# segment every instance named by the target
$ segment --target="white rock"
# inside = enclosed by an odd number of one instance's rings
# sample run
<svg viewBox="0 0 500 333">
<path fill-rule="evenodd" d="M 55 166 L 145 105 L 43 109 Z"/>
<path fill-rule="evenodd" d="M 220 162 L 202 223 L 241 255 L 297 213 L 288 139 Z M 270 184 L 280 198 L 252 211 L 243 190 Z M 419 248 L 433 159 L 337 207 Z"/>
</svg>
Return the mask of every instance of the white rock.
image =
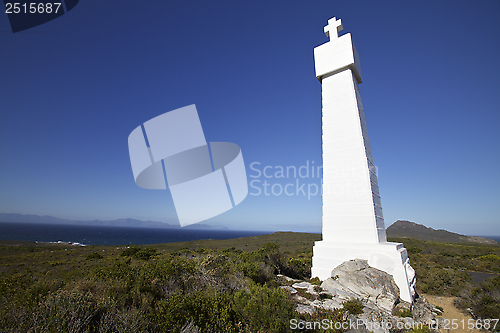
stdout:
<svg viewBox="0 0 500 333">
<path fill-rule="evenodd" d="M 300 304 L 301 303 L 297 304 L 295 309 L 299 314 L 303 314 L 307 313 L 311 314 L 315 313 L 316 310 L 312 306 L 308 305 Z"/>
<path fill-rule="evenodd" d="M 292 287 L 288 286 L 281 286 L 279 287 L 290 292 L 292 295 L 297 293 L 297 290 Z"/>
<path fill-rule="evenodd" d="M 342 303 L 339 299 L 335 299 L 335 298 L 333 299 L 327 299 L 323 301 L 321 307 L 324 309 L 332 311 L 333 310 L 342 308 Z"/>
<path fill-rule="evenodd" d="M 279 277 L 281 277 L 287 280 L 287 281 L 296 282 L 300 282 L 301 280 L 291 278 L 287 276 L 280 274 L 276 275 Z"/>
<path fill-rule="evenodd" d="M 307 282 L 302 282 L 298 283 L 294 283 L 292 286 L 293 288 L 300 289 L 309 289 L 309 288 L 311 285 L 311 283 Z"/>
<path fill-rule="evenodd" d="M 371 303 L 381 310 L 391 313 L 394 307 L 399 301 L 399 289 L 391 276 L 385 272 L 372 267 L 369 267 L 366 260 L 357 259 L 344 262 L 332 271 L 333 278 L 329 278 L 322 283 L 321 287 L 332 295 L 334 295 L 344 300 L 356 298 L 363 300 L 366 303 Z"/>
</svg>

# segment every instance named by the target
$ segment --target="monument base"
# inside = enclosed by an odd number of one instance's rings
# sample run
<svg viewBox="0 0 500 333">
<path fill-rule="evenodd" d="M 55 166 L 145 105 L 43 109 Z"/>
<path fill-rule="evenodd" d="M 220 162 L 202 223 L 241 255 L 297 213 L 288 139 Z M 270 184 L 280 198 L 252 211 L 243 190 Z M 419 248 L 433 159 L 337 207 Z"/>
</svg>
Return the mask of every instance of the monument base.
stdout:
<svg viewBox="0 0 500 333">
<path fill-rule="evenodd" d="M 379 269 L 393 276 L 393 278 L 400 290 L 400 298 L 412 304 L 415 296 L 415 272 L 410 265 L 406 250 L 402 243 L 395 243 L 387 242 L 375 244 L 351 244 L 323 241 L 316 241 L 313 250 L 311 277 L 317 277 L 321 280 L 325 280 L 330 277 L 333 269 L 344 262 L 353 259 L 361 259 L 368 260 L 368 264 L 372 267 Z"/>
</svg>

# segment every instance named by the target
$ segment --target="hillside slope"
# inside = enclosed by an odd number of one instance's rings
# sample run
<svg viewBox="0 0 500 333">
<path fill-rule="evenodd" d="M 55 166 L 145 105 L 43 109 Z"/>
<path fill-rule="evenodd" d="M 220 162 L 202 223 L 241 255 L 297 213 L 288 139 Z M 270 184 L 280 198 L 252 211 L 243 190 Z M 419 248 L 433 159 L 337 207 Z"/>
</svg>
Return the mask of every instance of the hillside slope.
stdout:
<svg viewBox="0 0 500 333">
<path fill-rule="evenodd" d="M 467 243 L 497 244 L 497 242 L 493 240 L 477 236 L 466 236 L 444 230 L 436 230 L 423 225 L 408 221 L 398 220 L 386 229 L 387 237 L 396 238 L 413 238 L 423 240 L 446 242 Z"/>
</svg>

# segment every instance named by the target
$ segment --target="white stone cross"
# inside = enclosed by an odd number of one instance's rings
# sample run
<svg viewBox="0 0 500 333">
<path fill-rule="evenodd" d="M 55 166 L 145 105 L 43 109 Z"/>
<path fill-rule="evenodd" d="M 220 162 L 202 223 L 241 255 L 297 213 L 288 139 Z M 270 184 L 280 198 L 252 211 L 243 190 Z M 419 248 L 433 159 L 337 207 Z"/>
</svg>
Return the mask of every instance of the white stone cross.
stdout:
<svg viewBox="0 0 500 333">
<path fill-rule="evenodd" d="M 342 29 L 343 31 L 343 26 L 340 18 L 337 20 L 334 16 L 333 18 L 328 20 L 328 25 L 324 27 L 324 31 L 327 37 L 330 37 L 330 40 L 338 38 L 338 34 Z"/>
</svg>

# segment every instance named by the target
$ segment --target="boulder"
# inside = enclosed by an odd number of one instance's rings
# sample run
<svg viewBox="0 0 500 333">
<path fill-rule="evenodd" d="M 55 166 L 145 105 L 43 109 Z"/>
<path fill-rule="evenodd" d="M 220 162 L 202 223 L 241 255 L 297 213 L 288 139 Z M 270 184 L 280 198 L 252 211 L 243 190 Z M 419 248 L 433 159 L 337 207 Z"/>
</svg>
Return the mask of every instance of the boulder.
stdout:
<svg viewBox="0 0 500 333">
<path fill-rule="evenodd" d="M 425 323 L 429 323 L 435 320 L 435 315 L 439 315 L 443 313 L 433 305 L 429 303 L 427 299 L 423 296 L 420 295 L 415 299 L 412 310 L 413 316 L 416 321 Z"/>
<path fill-rule="evenodd" d="M 331 310 L 343 308 L 343 302 L 354 299 L 360 300 L 364 306 L 363 313 L 356 315 L 344 312 L 344 319 L 356 323 L 356 330 L 348 331 L 352 333 L 358 332 L 387 333 L 408 330 L 418 324 L 427 324 L 435 319 L 435 315 L 439 314 L 439 310 L 428 302 L 423 296 L 417 296 L 413 305 L 399 298 L 399 290 L 392 276 L 385 272 L 369 266 L 366 260 L 354 259 L 356 260 L 347 261 L 336 267 L 332 272 L 330 277 L 321 284 L 322 291 L 318 290 L 318 287 L 308 282 L 295 281 L 291 286 L 280 286 L 292 293 L 292 299 L 297 303 L 296 312 L 314 314 L 318 309 Z M 407 317 L 403 318 L 396 315 L 401 310 L 412 310 L 413 318 Z M 302 289 L 301 293 L 305 298 L 292 290 Z M 332 298 L 326 297 L 322 294 L 328 294 Z"/>
<path fill-rule="evenodd" d="M 307 282 L 298 282 L 300 283 L 296 283 L 292 284 L 292 287 L 298 289 L 309 289 L 309 288 L 311 285 L 311 283 Z"/>
<path fill-rule="evenodd" d="M 339 299 L 335 299 L 326 299 L 322 301 L 320 307 L 323 309 L 327 310 L 332 311 L 336 309 L 342 308 L 342 303 Z"/>
<path fill-rule="evenodd" d="M 359 299 L 368 307 L 375 307 L 391 314 L 395 305 L 400 302 L 399 295 L 399 289 L 391 275 L 378 269 L 369 266 L 366 260 L 354 259 L 343 263 L 335 268 L 331 274 L 332 277 L 324 281 L 321 286 L 326 291 L 333 296 L 344 300 Z"/>
<path fill-rule="evenodd" d="M 315 285 L 312 284 L 308 282 L 302 282 L 298 283 L 294 283 L 292 286 L 293 288 L 298 289 L 304 289 L 309 293 L 315 295 L 319 294 L 318 293 L 315 289 Z"/>
</svg>

